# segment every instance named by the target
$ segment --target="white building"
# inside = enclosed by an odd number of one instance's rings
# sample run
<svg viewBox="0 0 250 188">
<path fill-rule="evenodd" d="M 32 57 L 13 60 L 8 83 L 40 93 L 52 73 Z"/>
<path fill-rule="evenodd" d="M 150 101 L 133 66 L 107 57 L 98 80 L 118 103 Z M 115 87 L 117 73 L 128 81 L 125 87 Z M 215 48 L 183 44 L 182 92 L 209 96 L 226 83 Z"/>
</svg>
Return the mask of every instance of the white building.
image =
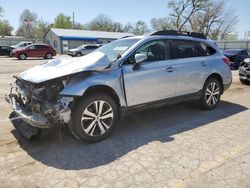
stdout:
<svg viewBox="0 0 250 188">
<path fill-rule="evenodd" d="M 93 31 L 83 30 L 65 29 L 61 29 L 51 28 L 47 33 L 45 36 L 45 41 L 55 48 L 56 49 L 58 53 L 64 53 L 66 50 L 77 47 L 83 44 L 90 44 L 90 43 L 94 44 L 99 43 L 97 44 L 107 43 L 113 40 L 114 40 L 125 37 L 132 36 L 134 35 L 129 33 L 113 32 Z"/>
</svg>

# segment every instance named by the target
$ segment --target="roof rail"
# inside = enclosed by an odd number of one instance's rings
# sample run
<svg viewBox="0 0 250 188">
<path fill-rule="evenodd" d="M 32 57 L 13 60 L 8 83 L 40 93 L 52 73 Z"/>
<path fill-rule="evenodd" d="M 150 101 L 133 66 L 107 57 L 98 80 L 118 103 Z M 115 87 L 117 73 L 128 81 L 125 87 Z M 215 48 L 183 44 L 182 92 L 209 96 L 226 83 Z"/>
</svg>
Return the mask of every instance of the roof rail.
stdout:
<svg viewBox="0 0 250 188">
<path fill-rule="evenodd" d="M 159 35 L 173 35 L 184 36 L 188 36 L 196 38 L 207 39 L 205 35 L 201 33 L 193 32 L 184 31 L 168 30 L 159 30 L 161 31 L 157 31 L 151 34 L 150 35 L 150 36 Z"/>
</svg>

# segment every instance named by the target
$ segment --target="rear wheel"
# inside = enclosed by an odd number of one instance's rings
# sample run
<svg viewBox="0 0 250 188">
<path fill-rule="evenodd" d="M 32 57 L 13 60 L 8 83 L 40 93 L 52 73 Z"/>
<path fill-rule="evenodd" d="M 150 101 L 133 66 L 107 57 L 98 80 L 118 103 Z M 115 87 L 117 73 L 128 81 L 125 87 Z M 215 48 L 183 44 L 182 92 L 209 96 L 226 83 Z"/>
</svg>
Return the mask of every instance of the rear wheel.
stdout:
<svg viewBox="0 0 250 188">
<path fill-rule="evenodd" d="M 219 81 L 215 78 L 209 78 L 206 82 L 203 88 L 202 95 L 200 100 L 201 104 L 202 107 L 207 110 L 211 110 L 215 108 L 218 104 L 219 103 L 222 92 L 222 87 Z"/>
<path fill-rule="evenodd" d="M 118 108 L 116 103 L 113 98 L 108 95 L 104 94 L 97 94 L 88 96 L 81 100 L 75 107 L 72 111 L 71 117 L 72 121 L 69 126 L 70 129 L 73 135 L 79 139 L 83 140 L 87 142 L 96 142 L 101 140 L 105 138 L 110 135 L 116 124 L 118 120 Z"/>
<path fill-rule="evenodd" d="M 18 59 L 23 60 L 25 60 L 27 57 L 27 55 L 23 53 L 21 53 L 18 57 Z"/>
</svg>

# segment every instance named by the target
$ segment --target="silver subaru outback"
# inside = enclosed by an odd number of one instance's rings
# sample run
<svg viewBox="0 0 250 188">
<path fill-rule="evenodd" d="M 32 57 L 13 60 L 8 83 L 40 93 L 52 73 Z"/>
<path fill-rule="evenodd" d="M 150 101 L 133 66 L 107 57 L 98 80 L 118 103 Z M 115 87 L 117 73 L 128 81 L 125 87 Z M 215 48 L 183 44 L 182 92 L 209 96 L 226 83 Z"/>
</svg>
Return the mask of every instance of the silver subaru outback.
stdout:
<svg viewBox="0 0 250 188">
<path fill-rule="evenodd" d="M 50 60 L 43 64 L 34 67 L 20 74 L 11 88 L 10 94 L 6 96 L 6 101 L 9 102 L 14 111 L 11 116 L 12 119 L 20 119 L 14 123 L 16 128 L 22 129 L 22 123 L 31 128 L 30 134 L 36 134 L 39 130 L 66 123 L 74 136 L 87 142 L 95 142 L 103 139 L 110 134 L 120 119 L 136 110 L 188 100 L 197 100 L 204 109 L 211 110 L 217 106 L 224 91 L 231 87 L 232 77 L 228 64 L 229 60 L 224 57 L 213 41 L 209 40 L 202 34 L 191 32 L 183 33 L 175 31 L 167 31 L 163 30 L 144 36 L 129 37 L 117 40 L 107 44 L 87 55 L 79 58 Z"/>
</svg>

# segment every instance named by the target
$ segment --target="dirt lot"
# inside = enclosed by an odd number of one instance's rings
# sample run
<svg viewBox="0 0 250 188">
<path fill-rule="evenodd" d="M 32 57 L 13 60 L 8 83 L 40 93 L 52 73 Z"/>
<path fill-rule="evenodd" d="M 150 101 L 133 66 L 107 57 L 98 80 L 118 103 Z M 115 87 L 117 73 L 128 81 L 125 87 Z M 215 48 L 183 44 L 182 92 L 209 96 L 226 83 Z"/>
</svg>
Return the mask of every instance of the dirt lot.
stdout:
<svg viewBox="0 0 250 188">
<path fill-rule="evenodd" d="M 8 120 L 8 116 L 11 110 L 4 100 L 4 95 L 9 91 L 9 83 L 13 80 L 12 76 L 30 67 L 45 61 L 43 60 L 31 60 L 21 61 L 10 58 L 0 57 L 0 187 L 111 187 L 203 187 L 244 187 L 250 187 L 250 125 L 249 121 L 250 113 L 250 86 L 242 85 L 238 79 L 237 72 L 235 72 L 232 87 L 223 95 L 221 104 L 214 111 L 203 111 L 193 105 L 183 104 L 165 107 L 135 114 L 123 120 L 109 138 L 101 142 L 93 144 L 82 143 L 73 138 L 66 127 L 50 130 L 46 137 L 34 142 L 28 142 L 21 137 Z"/>
</svg>

